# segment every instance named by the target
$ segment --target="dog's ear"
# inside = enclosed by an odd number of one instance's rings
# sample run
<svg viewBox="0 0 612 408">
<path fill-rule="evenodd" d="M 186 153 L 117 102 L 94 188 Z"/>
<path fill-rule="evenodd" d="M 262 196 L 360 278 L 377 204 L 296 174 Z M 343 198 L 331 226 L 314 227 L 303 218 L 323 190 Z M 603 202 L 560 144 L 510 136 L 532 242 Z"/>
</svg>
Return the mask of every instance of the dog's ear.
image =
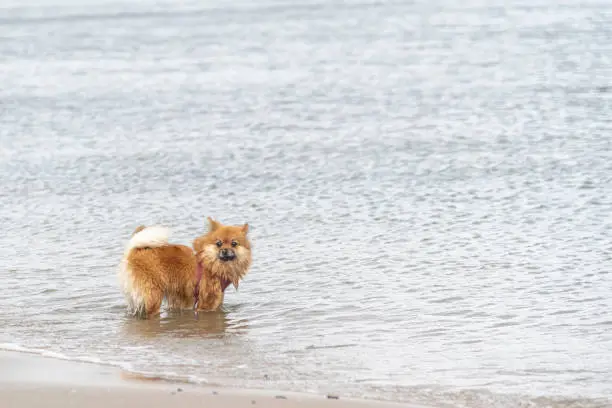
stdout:
<svg viewBox="0 0 612 408">
<path fill-rule="evenodd" d="M 211 232 L 216 230 L 222 225 L 217 221 L 215 220 L 210 217 L 207 218 L 209 225 L 209 231 Z"/>
<path fill-rule="evenodd" d="M 203 244 L 202 245 L 203 238 L 201 237 L 199 237 L 193 240 L 195 241 L 192 242 L 192 246 L 195 251 L 198 252 L 203 249 L 202 248 Z"/>
<path fill-rule="evenodd" d="M 244 234 L 246 235 L 248 233 L 249 229 L 249 224 L 247 223 L 245 223 L 242 227 L 241 229 Z"/>
</svg>

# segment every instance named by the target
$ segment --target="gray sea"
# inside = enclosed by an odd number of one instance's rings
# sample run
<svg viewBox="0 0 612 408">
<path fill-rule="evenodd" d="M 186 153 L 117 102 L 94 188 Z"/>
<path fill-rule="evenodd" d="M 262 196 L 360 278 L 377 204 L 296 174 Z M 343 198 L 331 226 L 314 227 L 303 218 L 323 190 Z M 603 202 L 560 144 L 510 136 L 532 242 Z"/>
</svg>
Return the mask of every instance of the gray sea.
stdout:
<svg viewBox="0 0 612 408">
<path fill-rule="evenodd" d="M 4 0 L 0 8 L 0 348 L 121 366 L 135 372 L 204 384 L 323 393 L 454 407 L 599 407 L 612 405 L 612 238 L 612 2 L 601 0 L 528 0 L 298 1 Z M 170 226 L 174 242 L 188 244 L 205 230 L 207 215 L 228 223 L 250 222 L 254 265 L 237 293 L 229 288 L 223 312 L 167 314 L 147 322 L 128 317 L 116 277 L 125 242 L 138 224 Z"/>
</svg>

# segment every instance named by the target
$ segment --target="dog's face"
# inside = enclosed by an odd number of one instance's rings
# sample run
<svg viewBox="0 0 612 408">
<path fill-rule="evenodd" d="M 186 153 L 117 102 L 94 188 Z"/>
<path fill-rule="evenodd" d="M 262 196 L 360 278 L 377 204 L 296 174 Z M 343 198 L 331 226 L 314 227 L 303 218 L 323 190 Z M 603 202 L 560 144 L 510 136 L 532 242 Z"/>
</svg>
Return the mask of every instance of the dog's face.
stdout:
<svg viewBox="0 0 612 408">
<path fill-rule="evenodd" d="M 226 226 L 208 217 L 209 225 L 209 229 L 208 233 L 194 240 L 193 246 L 197 254 L 198 262 L 201 262 L 203 266 L 209 270 L 213 276 L 216 276 L 224 282 L 223 289 L 231 282 L 237 290 L 240 281 L 247 273 L 251 263 L 251 247 L 247 236 L 248 232 L 248 223 L 241 226 Z"/>
</svg>

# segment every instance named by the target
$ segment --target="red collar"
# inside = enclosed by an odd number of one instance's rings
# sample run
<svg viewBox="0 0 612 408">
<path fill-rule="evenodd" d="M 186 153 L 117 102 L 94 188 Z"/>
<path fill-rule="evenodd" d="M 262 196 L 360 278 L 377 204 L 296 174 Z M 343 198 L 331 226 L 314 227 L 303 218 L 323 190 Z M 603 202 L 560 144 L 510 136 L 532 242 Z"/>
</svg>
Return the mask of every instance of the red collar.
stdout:
<svg viewBox="0 0 612 408">
<path fill-rule="evenodd" d="M 200 282 L 202 278 L 203 274 L 203 268 L 200 262 L 196 262 L 196 277 L 195 275 L 196 282 L 193 295 L 194 297 L 194 307 L 197 306 L 199 296 L 199 292 Z"/>
</svg>

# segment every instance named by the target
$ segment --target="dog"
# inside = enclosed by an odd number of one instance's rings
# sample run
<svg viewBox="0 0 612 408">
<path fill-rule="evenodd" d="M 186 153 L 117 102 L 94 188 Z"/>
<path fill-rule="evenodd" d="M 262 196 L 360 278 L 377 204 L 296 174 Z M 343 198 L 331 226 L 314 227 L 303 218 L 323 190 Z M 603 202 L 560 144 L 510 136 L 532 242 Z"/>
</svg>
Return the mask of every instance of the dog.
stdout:
<svg viewBox="0 0 612 408">
<path fill-rule="evenodd" d="M 184 245 L 172 244 L 168 241 L 169 233 L 168 229 L 160 226 L 139 226 L 133 233 L 125 249 L 119 272 L 120 283 L 128 305 L 128 312 L 133 315 L 148 318 L 159 314 L 164 297 L 170 310 L 194 309 L 198 311 L 211 311 L 218 310 L 223 302 L 225 290 L 231 283 L 237 290 L 240 282 L 248 272 L 252 262 L 251 245 L 248 236 L 249 224 L 238 226 L 225 225 L 208 217 L 209 228 L 207 233 L 196 238 L 192 244 L 193 248 Z"/>
</svg>

